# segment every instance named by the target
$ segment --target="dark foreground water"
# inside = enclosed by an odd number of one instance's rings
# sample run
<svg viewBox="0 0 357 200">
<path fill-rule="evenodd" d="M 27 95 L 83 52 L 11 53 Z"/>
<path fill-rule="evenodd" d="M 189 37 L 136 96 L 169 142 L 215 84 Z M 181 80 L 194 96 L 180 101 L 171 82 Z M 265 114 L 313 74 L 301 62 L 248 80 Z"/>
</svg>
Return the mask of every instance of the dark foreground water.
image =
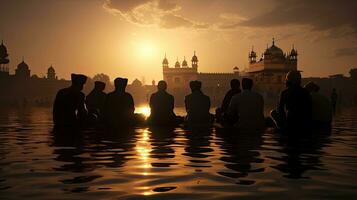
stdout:
<svg viewBox="0 0 357 200">
<path fill-rule="evenodd" d="M 294 199 L 357 199 L 357 109 L 346 109 L 337 114 L 331 134 L 321 134 L 304 139 L 294 138 L 288 139 L 268 131 L 260 135 L 245 136 L 234 133 L 223 133 L 217 129 L 188 131 L 178 128 L 173 130 L 160 128 L 155 129 L 141 128 L 130 130 L 119 130 L 113 133 L 102 133 L 87 132 L 81 135 L 68 132 L 67 135 L 51 133 L 52 129 L 50 109 L 36 109 L 20 110 L 0 110 L 0 199 L 190 199 L 243 199 L 247 198 Z"/>
</svg>

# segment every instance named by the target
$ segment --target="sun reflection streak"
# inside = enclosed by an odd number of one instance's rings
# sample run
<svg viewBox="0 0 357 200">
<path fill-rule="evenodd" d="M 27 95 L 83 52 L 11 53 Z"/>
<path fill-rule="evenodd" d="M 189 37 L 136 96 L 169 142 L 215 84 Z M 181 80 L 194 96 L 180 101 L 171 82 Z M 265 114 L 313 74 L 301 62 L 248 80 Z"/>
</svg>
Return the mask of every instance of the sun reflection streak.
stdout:
<svg viewBox="0 0 357 200">
<path fill-rule="evenodd" d="M 139 135 L 139 138 L 136 146 L 136 150 L 138 158 L 142 161 L 142 163 L 139 167 L 145 169 L 145 171 L 141 174 L 145 176 L 148 175 L 147 169 L 151 168 L 150 159 L 150 153 L 152 149 L 151 147 L 150 138 L 150 133 L 147 129 L 143 129 L 141 135 Z"/>
</svg>

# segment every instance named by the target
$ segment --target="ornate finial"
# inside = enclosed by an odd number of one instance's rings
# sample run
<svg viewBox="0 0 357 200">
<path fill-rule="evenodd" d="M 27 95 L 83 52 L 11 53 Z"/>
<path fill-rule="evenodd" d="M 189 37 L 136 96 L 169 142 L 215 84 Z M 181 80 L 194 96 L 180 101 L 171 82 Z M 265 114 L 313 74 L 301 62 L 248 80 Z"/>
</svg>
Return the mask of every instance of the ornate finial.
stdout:
<svg viewBox="0 0 357 200">
<path fill-rule="evenodd" d="M 254 51 L 254 45 L 252 45 L 252 51 Z"/>
<path fill-rule="evenodd" d="M 273 47 L 275 44 L 275 38 L 273 36 L 272 41 Z"/>
<path fill-rule="evenodd" d="M 184 55 L 184 60 L 186 60 L 185 57 Z"/>
<path fill-rule="evenodd" d="M 292 44 L 292 49 L 294 49 L 294 44 Z"/>
<path fill-rule="evenodd" d="M 165 59 L 166 57 L 166 51 L 165 53 Z"/>
<path fill-rule="evenodd" d="M 22 56 L 22 62 L 24 62 L 24 56 Z"/>
<path fill-rule="evenodd" d="M 196 51 L 194 51 L 194 55 L 196 55 Z"/>
</svg>

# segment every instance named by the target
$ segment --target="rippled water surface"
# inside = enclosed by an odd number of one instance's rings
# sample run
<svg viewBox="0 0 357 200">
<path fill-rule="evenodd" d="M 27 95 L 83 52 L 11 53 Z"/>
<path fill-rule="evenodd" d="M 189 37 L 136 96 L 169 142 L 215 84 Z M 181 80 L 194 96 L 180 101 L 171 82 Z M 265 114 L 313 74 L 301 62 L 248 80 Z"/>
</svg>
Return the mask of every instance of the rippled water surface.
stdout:
<svg viewBox="0 0 357 200">
<path fill-rule="evenodd" d="M 65 133 L 52 133 L 51 113 L 50 109 L 38 108 L 30 108 L 22 110 L 0 110 L 0 199 L 117 199 L 234 199 L 257 198 L 284 199 L 357 199 L 357 109 L 346 109 L 337 114 L 331 134 L 325 133 L 305 138 L 284 138 L 270 131 L 257 135 L 242 135 L 237 133 L 224 131 L 215 128 L 192 130 L 160 128 L 137 128 L 129 130 L 118 130 L 114 132 L 99 132 L 87 131 L 81 134 L 69 131 Z"/>
</svg>

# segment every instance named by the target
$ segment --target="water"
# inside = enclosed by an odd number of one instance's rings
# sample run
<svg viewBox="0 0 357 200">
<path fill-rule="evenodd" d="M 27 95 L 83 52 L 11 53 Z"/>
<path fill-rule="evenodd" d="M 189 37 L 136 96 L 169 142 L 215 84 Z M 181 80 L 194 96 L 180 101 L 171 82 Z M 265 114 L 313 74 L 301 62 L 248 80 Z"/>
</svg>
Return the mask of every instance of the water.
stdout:
<svg viewBox="0 0 357 200">
<path fill-rule="evenodd" d="M 0 119 L 0 199 L 80 199 L 216 199 L 262 198 L 277 199 L 352 199 L 357 197 L 357 109 L 346 109 L 337 115 L 332 133 L 311 137 L 304 140 L 283 138 L 278 135 L 268 131 L 261 135 L 251 136 L 237 135 L 233 137 L 213 128 L 208 130 L 188 131 L 178 128 L 173 130 L 140 128 L 129 130 L 121 130 L 111 134 L 87 132 L 82 135 L 68 133 L 67 136 L 50 133 L 52 128 L 50 109 L 40 108 L 30 108 L 23 110 L 1 110 Z"/>
</svg>

